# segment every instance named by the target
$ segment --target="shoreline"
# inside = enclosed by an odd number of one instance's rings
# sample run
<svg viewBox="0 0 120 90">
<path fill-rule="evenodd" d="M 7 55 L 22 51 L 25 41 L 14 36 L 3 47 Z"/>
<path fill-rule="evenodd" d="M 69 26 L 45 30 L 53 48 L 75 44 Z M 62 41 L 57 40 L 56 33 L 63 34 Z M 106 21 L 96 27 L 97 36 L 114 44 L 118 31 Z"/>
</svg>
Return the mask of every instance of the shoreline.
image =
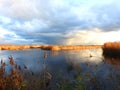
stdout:
<svg viewBox="0 0 120 90">
<path fill-rule="evenodd" d="M 64 50 L 76 50 L 89 49 L 93 49 L 102 48 L 102 45 L 63 45 L 65 46 L 61 45 L 0 45 L 0 50 L 19 50 L 30 49 L 34 49 L 38 48 L 44 50 L 49 50 L 54 51 L 57 50 L 55 51 Z"/>
</svg>

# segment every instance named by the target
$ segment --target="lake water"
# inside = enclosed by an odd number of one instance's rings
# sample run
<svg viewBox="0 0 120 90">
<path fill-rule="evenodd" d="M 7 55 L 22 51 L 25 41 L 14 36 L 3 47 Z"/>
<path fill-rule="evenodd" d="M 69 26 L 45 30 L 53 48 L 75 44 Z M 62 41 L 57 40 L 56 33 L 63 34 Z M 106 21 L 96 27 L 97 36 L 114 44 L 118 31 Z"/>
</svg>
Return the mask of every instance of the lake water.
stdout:
<svg viewBox="0 0 120 90">
<path fill-rule="evenodd" d="M 102 55 L 102 49 L 96 49 L 84 50 L 80 50 L 74 51 L 76 50 L 58 51 L 46 51 L 38 49 L 30 49 L 26 50 L 8 51 L 0 51 L 0 59 L 6 63 L 7 63 L 6 69 L 8 73 L 11 67 L 8 65 L 9 61 L 8 57 L 11 56 L 14 58 L 15 63 L 16 63 L 22 67 L 25 65 L 27 66 L 27 70 L 36 73 L 44 71 L 45 67 L 47 67 L 47 71 L 52 75 L 53 79 L 58 77 L 57 76 L 61 73 L 62 73 L 62 77 L 67 78 L 71 80 L 74 80 L 74 77 L 76 73 L 80 73 L 84 79 L 83 78 L 83 82 L 88 86 L 86 87 L 92 87 L 92 90 L 95 90 L 94 86 L 95 87 L 103 87 L 103 90 L 116 90 L 120 89 L 120 59 L 118 60 L 113 59 L 115 58 L 104 58 Z M 93 78 L 97 78 L 97 79 L 94 83 L 94 80 L 92 81 Z M 95 82 L 95 85 L 92 85 L 92 83 L 94 84 Z M 89 78 L 91 79 L 90 81 Z M 102 89 L 97 89 L 100 90 Z M 55 80 L 54 81 L 55 83 Z"/>
</svg>

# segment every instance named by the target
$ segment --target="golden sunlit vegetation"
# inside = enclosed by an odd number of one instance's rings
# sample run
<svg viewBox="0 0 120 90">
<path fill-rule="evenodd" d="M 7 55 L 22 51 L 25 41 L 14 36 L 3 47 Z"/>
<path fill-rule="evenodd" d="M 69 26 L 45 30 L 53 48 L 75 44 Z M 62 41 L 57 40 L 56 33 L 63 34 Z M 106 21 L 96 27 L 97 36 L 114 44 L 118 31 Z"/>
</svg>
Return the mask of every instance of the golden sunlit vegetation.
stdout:
<svg viewBox="0 0 120 90">
<path fill-rule="evenodd" d="M 103 46 L 103 48 L 110 49 L 120 49 L 120 42 L 106 42 Z"/>
<path fill-rule="evenodd" d="M 0 45 L 0 50 L 20 50 L 33 48 L 40 48 L 42 46 L 40 45 Z"/>
<path fill-rule="evenodd" d="M 49 45 L 47 46 L 42 46 L 41 49 L 46 50 L 75 50 L 88 49 L 101 48 L 103 46 L 99 45 L 85 45 L 87 46 L 82 45 L 78 46 L 80 45 L 76 46 L 78 45 L 74 46 L 61 46 L 53 45 Z"/>
<path fill-rule="evenodd" d="M 39 48 L 45 50 L 75 50 L 88 49 L 100 48 L 103 46 L 99 45 L 89 45 L 83 46 L 85 45 L 76 46 L 78 45 L 74 46 L 65 46 L 51 45 L 0 45 L 0 50 L 21 50 L 26 49 Z"/>
<path fill-rule="evenodd" d="M 21 67 L 20 69 L 20 65 L 19 67 L 18 65 L 14 63 L 14 61 L 12 57 L 9 57 L 9 63 L 12 67 L 12 68 L 9 74 L 6 74 L 6 72 L 5 68 L 7 64 L 1 60 L 0 73 L 0 90 L 21 90 L 25 87 L 25 83 L 23 79 L 23 74 L 20 73 Z"/>
<path fill-rule="evenodd" d="M 103 50 L 103 55 L 106 57 L 120 57 L 120 42 L 108 42 L 104 44 L 102 48 Z"/>
</svg>

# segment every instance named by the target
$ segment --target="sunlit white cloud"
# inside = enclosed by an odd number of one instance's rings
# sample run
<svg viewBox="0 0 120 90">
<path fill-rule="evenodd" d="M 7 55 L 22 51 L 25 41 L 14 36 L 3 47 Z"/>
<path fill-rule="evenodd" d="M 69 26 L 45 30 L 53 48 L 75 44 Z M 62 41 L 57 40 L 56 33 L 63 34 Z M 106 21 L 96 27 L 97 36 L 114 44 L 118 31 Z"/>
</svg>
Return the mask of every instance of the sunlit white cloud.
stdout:
<svg viewBox="0 0 120 90">
<path fill-rule="evenodd" d="M 105 42 L 109 42 L 120 41 L 120 37 L 119 33 L 120 35 L 120 30 L 116 31 L 105 32 L 96 28 L 91 30 L 87 30 L 81 31 L 83 30 L 80 31 L 78 30 L 70 32 L 72 34 L 69 34 L 69 38 L 65 40 L 64 41 L 65 44 L 70 45 L 77 45 L 84 44 L 82 45 L 93 44 L 97 44 L 95 45 L 100 44 L 98 45 L 102 44 L 101 45 L 105 43 Z M 73 34 L 75 35 L 72 35 Z"/>
<path fill-rule="evenodd" d="M 120 7 L 119 0 L 100 0 L 102 1 L 94 0 L 0 0 L 0 26 L 1 32 L 0 34 L 2 38 L 0 39 L 1 43 L 14 43 L 19 44 L 34 43 L 55 44 L 72 44 L 76 45 L 77 44 L 102 44 L 107 41 L 120 41 L 119 39 L 120 29 Z"/>
</svg>

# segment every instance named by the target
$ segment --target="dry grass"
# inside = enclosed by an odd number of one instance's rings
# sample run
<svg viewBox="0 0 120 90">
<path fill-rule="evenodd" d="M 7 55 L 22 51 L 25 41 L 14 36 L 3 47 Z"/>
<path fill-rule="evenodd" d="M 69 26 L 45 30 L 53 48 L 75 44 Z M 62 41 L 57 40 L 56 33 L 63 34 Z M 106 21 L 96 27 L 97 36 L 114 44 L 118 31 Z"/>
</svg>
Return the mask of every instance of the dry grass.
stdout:
<svg viewBox="0 0 120 90">
<path fill-rule="evenodd" d="M 20 50 L 27 49 L 36 48 L 40 48 L 42 46 L 40 45 L 0 45 L 0 50 Z"/>
<path fill-rule="evenodd" d="M 111 57 L 120 58 L 120 42 L 108 42 L 104 44 L 102 48 L 103 50 L 103 56 L 107 57 Z"/>
<path fill-rule="evenodd" d="M 19 66 L 14 63 L 13 57 L 9 57 L 9 63 L 12 67 L 12 68 L 9 74 L 6 74 L 6 72 L 5 68 L 7 64 L 1 60 L 0 73 L 0 90 L 19 90 L 17 89 L 24 90 L 25 88 L 24 84 L 23 86 L 24 81 L 23 78 L 23 74 L 20 73 L 20 69 Z"/>
<path fill-rule="evenodd" d="M 78 45 L 74 46 L 65 46 L 51 45 L 0 45 L 0 50 L 21 50 L 26 49 L 39 48 L 45 50 L 54 50 L 52 51 L 57 50 L 75 50 L 88 49 L 100 48 L 103 46 L 99 45 L 90 45 L 82 46 L 84 45 L 76 46 Z"/>
<path fill-rule="evenodd" d="M 120 42 L 106 42 L 103 46 L 103 48 L 112 49 L 120 49 Z"/>
<path fill-rule="evenodd" d="M 46 50 L 53 50 L 53 51 L 57 50 L 55 51 L 60 50 L 76 50 L 89 49 L 101 48 L 103 46 L 99 45 L 91 45 L 81 46 L 83 45 L 77 46 L 62 46 L 52 45 L 48 46 L 50 45 L 46 46 L 42 46 L 41 49 Z"/>
</svg>

